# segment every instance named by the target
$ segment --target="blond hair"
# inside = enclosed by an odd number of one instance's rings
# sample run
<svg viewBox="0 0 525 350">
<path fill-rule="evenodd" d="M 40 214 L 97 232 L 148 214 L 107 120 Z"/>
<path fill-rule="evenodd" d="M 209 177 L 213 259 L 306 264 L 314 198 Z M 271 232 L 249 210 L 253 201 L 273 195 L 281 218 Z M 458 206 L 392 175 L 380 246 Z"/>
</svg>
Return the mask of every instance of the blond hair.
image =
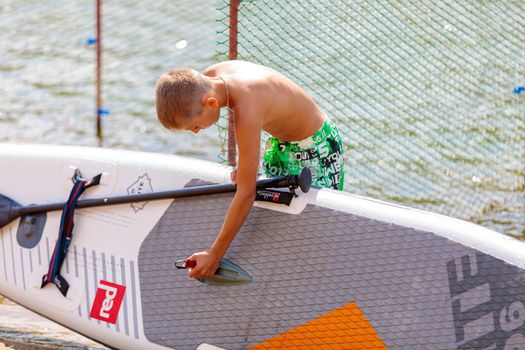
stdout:
<svg viewBox="0 0 525 350">
<path fill-rule="evenodd" d="M 171 70 L 163 74 L 159 79 L 156 86 L 156 104 L 157 116 L 162 125 L 168 129 L 180 129 L 182 126 L 182 122 L 190 120 L 200 114 L 203 108 L 202 103 L 202 99 L 203 95 L 211 90 L 212 86 L 211 81 L 201 74 L 189 68 L 184 67 Z"/>
</svg>

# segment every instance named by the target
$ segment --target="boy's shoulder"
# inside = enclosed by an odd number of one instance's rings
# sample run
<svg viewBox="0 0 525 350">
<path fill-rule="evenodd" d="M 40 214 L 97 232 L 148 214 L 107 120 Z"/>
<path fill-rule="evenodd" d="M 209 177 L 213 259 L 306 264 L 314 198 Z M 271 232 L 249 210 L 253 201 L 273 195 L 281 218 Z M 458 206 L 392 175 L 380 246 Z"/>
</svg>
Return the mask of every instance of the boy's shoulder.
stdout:
<svg viewBox="0 0 525 350">
<path fill-rule="evenodd" d="M 203 70 L 203 74 L 207 75 L 220 73 L 221 72 L 230 70 L 238 66 L 240 61 L 223 61 L 225 62 L 220 62 L 209 66 L 207 67 Z"/>
<path fill-rule="evenodd" d="M 231 60 L 214 64 L 209 66 L 203 70 L 202 74 L 209 76 L 216 76 L 220 74 L 228 74 L 233 75 L 237 73 L 242 75 L 247 73 L 266 72 L 270 71 L 270 68 L 250 62 L 239 60 Z"/>
</svg>

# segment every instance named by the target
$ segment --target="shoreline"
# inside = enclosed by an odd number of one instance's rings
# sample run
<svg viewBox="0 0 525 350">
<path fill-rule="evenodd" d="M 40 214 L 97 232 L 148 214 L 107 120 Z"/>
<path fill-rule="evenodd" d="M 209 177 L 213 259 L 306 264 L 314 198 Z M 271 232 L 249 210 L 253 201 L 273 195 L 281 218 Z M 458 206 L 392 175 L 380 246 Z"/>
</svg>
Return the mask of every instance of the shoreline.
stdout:
<svg viewBox="0 0 525 350">
<path fill-rule="evenodd" d="M 107 348 L 81 335 L 24 308 L 11 301 L 0 296 L 0 350 L 38 350 L 61 349 L 96 350 L 106 350 Z"/>
</svg>

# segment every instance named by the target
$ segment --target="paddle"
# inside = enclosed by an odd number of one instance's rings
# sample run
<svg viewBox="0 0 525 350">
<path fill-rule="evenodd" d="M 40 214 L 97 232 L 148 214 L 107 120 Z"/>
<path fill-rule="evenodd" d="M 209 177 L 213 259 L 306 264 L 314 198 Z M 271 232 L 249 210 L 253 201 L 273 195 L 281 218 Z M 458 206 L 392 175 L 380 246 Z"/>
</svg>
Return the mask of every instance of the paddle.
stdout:
<svg viewBox="0 0 525 350">
<path fill-rule="evenodd" d="M 224 258 L 220 260 L 219 267 L 213 276 L 207 278 L 197 279 L 198 281 L 212 285 L 225 286 L 241 285 L 249 283 L 253 280 L 250 274 L 239 266 Z M 176 269 L 184 269 L 197 266 L 195 260 L 179 260 L 175 262 Z"/>
<path fill-rule="evenodd" d="M 178 198 L 207 195 L 234 192 L 236 191 L 236 185 L 230 184 L 219 184 L 217 185 L 207 185 L 166 191 L 136 194 L 109 197 L 86 199 L 78 201 L 76 207 L 81 208 L 121 204 L 126 203 Z M 51 211 L 62 210 L 64 206 L 65 202 L 23 206 L 6 196 L 0 194 L 0 227 L 4 226 L 16 219 L 24 215 Z M 311 184 L 311 172 L 308 168 L 304 168 L 299 175 L 258 180 L 256 184 L 256 189 L 279 188 L 284 188 L 288 187 L 292 192 L 299 187 L 305 193 L 309 191 Z"/>
</svg>

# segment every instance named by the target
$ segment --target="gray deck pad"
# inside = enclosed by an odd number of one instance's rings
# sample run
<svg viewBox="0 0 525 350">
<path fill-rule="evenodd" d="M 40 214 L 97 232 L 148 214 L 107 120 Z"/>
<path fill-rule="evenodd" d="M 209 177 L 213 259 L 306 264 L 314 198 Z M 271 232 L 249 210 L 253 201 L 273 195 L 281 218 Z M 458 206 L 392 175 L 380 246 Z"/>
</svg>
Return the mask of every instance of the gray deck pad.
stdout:
<svg viewBox="0 0 525 350">
<path fill-rule="evenodd" d="M 221 228 L 232 195 L 216 195 L 199 198 L 180 199 L 173 202 L 142 245 L 138 260 L 145 334 L 151 342 L 179 349 L 194 349 L 203 342 L 229 349 L 245 349 L 287 332 L 351 303 L 356 303 L 384 345 L 374 348 L 405 349 L 501 349 L 510 350 L 523 349 L 525 329 L 525 271 L 488 255 L 433 234 L 311 205 L 298 216 L 255 207 L 227 253 L 227 258 L 251 274 L 254 282 L 241 286 L 210 286 L 188 278 L 185 272 L 174 269 L 174 262 L 195 252 L 208 249 Z"/>
</svg>

